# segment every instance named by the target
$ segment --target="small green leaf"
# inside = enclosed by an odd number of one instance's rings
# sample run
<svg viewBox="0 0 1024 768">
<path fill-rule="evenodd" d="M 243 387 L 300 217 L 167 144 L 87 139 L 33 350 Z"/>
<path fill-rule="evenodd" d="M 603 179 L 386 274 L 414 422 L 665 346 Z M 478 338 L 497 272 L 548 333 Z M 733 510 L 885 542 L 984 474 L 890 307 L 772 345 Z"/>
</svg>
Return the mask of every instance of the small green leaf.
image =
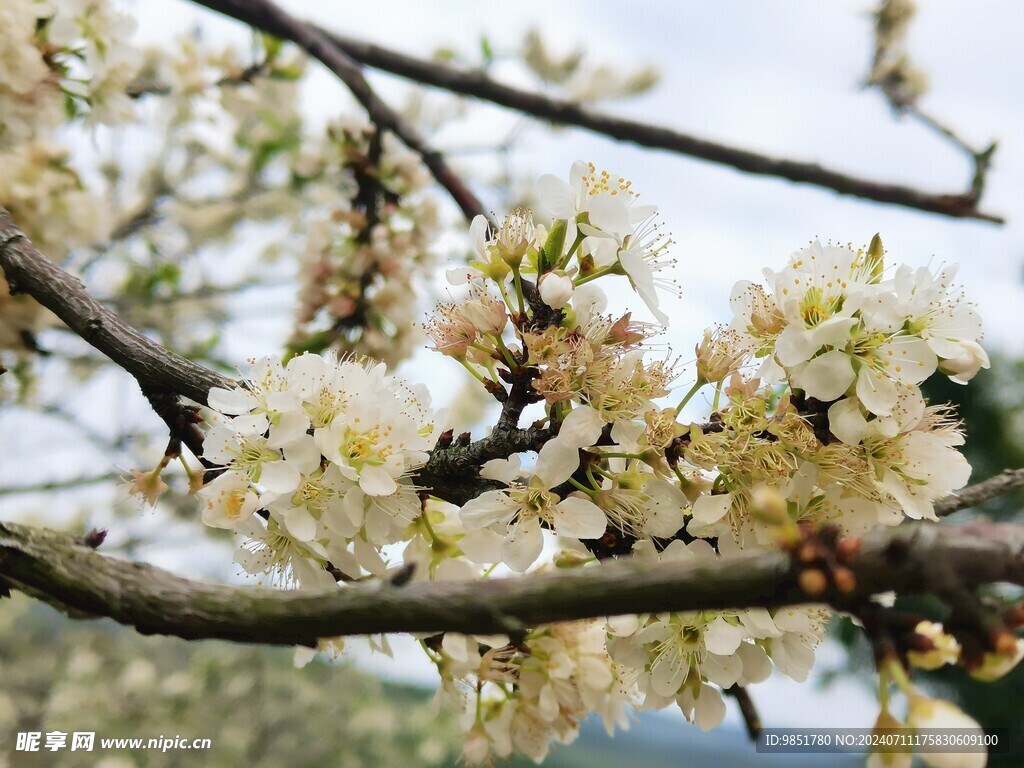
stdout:
<svg viewBox="0 0 1024 768">
<path fill-rule="evenodd" d="M 273 61 L 280 53 L 283 47 L 283 42 L 281 39 L 265 33 L 259 33 L 259 41 L 265 54 L 265 60 L 269 62 Z"/>
<path fill-rule="evenodd" d="M 558 220 L 553 223 L 543 247 L 541 262 L 538 271 L 543 272 L 558 265 L 562 261 L 567 231 L 567 224 L 565 220 Z"/>
</svg>

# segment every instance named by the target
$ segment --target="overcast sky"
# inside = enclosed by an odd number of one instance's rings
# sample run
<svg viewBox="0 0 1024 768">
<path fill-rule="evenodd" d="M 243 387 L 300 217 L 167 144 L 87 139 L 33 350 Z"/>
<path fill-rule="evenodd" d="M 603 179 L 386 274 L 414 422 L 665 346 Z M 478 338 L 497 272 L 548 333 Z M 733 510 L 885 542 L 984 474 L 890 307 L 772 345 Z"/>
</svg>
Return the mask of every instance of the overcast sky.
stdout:
<svg viewBox="0 0 1024 768">
<path fill-rule="evenodd" d="M 870 2 L 806 0 L 626 3 L 609 1 L 489 3 L 469 0 L 442 3 L 281 1 L 288 10 L 330 29 L 422 56 L 443 45 L 472 53 L 483 34 L 499 52 L 517 47 L 527 29 L 541 24 L 544 38 L 560 51 L 582 46 L 597 60 L 632 68 L 652 63 L 661 71 L 662 82 L 644 97 L 607 105 L 606 110 L 771 155 L 815 162 L 857 175 L 951 194 L 965 190 L 971 172 L 966 158 L 933 133 L 910 121 L 895 119 L 879 93 L 860 88 L 871 54 Z M 758 279 L 762 267 L 777 267 L 814 236 L 861 245 L 881 231 L 892 260 L 915 264 L 961 263 L 960 279 L 986 319 L 986 345 L 1024 354 L 1019 311 L 1024 302 L 1021 274 L 1024 235 L 1024 90 L 1018 85 L 1024 54 L 1019 41 L 1024 5 L 1014 0 L 988 0 L 976 3 L 930 0 L 920 12 L 910 39 L 911 56 L 929 74 L 930 90 L 921 105 L 977 145 L 1000 140 L 983 207 L 1008 218 L 1006 227 L 949 218 L 842 197 L 823 189 L 749 175 L 680 156 L 624 145 L 578 130 L 550 131 L 538 123 L 517 147 L 513 158 L 527 175 L 564 174 L 578 157 L 631 179 L 647 201 L 658 205 L 674 240 L 684 298 L 663 300 L 675 322 L 669 338 L 678 351 L 688 351 L 704 325 L 728 320 L 728 290 L 737 279 Z M 825 700 L 808 694 L 809 688 L 772 680 L 754 692 L 776 723 L 835 725 L 839 711 L 848 725 L 867 725 L 872 717 L 870 700 L 849 686 L 833 689 Z M 139 41 L 166 44 L 170 36 L 200 24 L 210 39 L 249 40 L 243 28 L 180 0 L 137 0 L 125 4 L 140 18 Z M 487 140 L 506 131 L 517 119 L 498 108 L 485 108 L 436 138 L 442 148 Z M 324 120 L 353 109 L 343 86 L 318 70 L 306 94 L 309 109 Z M 256 318 L 237 327 L 234 335 L 246 352 L 272 353 L 289 330 L 286 321 Z M 410 86 L 386 74 L 371 76 L 382 95 L 397 105 Z M 500 212 L 500 196 L 483 189 L 487 205 Z M 441 369 L 428 369 L 428 380 L 443 380 Z M 516 77 L 515 71 L 499 68 L 498 75 Z"/>
</svg>

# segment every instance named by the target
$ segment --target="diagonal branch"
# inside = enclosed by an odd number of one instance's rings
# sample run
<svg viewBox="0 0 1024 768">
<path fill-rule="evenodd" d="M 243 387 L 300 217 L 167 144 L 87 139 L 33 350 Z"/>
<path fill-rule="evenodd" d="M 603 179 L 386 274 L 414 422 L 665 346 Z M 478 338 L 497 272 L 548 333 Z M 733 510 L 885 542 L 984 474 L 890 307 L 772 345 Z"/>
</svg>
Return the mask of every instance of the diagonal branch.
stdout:
<svg viewBox="0 0 1024 768">
<path fill-rule="evenodd" d="M 909 116 L 944 139 L 967 156 L 973 167 L 969 194 L 976 203 L 981 199 L 997 144 L 993 141 L 983 148 L 972 145 L 945 123 L 921 108 L 919 101 L 925 90 L 926 75 L 914 66 L 908 53 L 907 39 L 910 25 L 916 13 L 916 4 L 911 0 L 883 0 L 875 13 L 875 49 L 865 87 L 878 87 L 898 116 Z"/>
<path fill-rule="evenodd" d="M 851 176 L 813 163 L 772 157 L 708 140 L 667 128 L 598 113 L 570 101 L 556 99 L 499 83 L 478 72 L 465 71 L 440 63 L 422 60 L 385 48 L 320 29 L 321 33 L 357 62 L 427 85 L 490 102 L 556 124 L 574 126 L 615 139 L 729 166 L 746 173 L 773 176 L 830 189 L 838 193 L 957 218 L 971 218 L 1002 224 L 1004 218 L 978 210 L 977 191 L 973 188 L 963 193 L 935 194 L 910 187 Z"/>
<path fill-rule="evenodd" d="M 945 517 L 958 511 L 972 507 L 1020 488 L 1024 488 L 1024 469 L 1007 469 L 998 475 L 965 488 L 935 503 L 934 507 L 937 517 Z"/>
<path fill-rule="evenodd" d="M 378 96 L 366 80 L 359 65 L 355 62 L 320 30 L 291 16 L 269 0 L 193 0 L 198 4 L 240 21 L 274 36 L 293 42 L 322 63 L 343 82 L 366 110 L 370 120 L 380 128 L 391 131 L 407 146 L 419 155 L 436 180 L 447 190 L 469 221 L 477 215 L 487 215 L 482 204 L 448 165 L 442 154 L 429 146 L 424 139 Z"/>
<path fill-rule="evenodd" d="M 0 589 L 17 589 L 77 616 L 108 617 L 148 634 L 166 634 L 188 639 L 218 638 L 253 643 L 313 645 L 318 637 L 400 632 L 506 633 L 551 622 L 636 613 L 777 606 L 815 602 L 849 605 L 850 595 L 827 591 L 811 600 L 799 587 L 795 562 L 784 552 L 752 554 L 724 559 L 657 563 L 611 562 L 595 567 L 487 581 L 357 585 L 326 591 L 279 591 L 193 582 L 152 566 L 104 557 L 69 535 L 0 522 Z M 941 591 L 940 581 L 953 582 L 965 590 L 997 581 L 1024 585 L 1024 526 L 1005 524 L 950 526 L 917 523 L 876 530 L 864 537 L 849 566 L 862 596 L 897 589 L 902 595 Z"/>
<path fill-rule="evenodd" d="M 0 266 L 7 281 L 11 294 L 27 293 L 53 312 L 78 335 L 136 378 L 143 390 L 168 390 L 204 404 L 210 388 L 230 386 L 226 379 L 213 371 L 175 354 L 142 334 L 89 295 L 80 281 L 53 263 L 37 250 L 13 221 L 5 208 L 0 207 Z"/>
</svg>

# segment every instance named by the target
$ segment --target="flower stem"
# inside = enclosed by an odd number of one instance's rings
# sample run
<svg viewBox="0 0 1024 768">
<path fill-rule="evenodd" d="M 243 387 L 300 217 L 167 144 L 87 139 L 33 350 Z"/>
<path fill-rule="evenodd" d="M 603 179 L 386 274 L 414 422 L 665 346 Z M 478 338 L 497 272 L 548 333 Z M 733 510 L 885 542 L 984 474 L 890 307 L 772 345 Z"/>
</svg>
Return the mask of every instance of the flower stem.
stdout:
<svg viewBox="0 0 1024 768">
<path fill-rule="evenodd" d="M 697 380 L 675 408 L 676 413 L 678 414 L 692 398 L 707 382 L 700 378 L 697 379 Z"/>
</svg>

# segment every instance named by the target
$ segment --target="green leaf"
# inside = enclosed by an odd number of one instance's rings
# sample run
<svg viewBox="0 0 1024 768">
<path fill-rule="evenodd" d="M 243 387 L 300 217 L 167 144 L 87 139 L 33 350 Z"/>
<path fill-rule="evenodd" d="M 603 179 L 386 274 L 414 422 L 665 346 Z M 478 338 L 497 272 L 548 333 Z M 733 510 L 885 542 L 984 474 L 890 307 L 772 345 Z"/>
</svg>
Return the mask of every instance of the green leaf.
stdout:
<svg viewBox="0 0 1024 768">
<path fill-rule="evenodd" d="M 259 42 L 265 54 L 265 60 L 269 62 L 273 61 L 279 54 L 283 47 L 283 41 L 279 38 L 273 36 L 266 33 L 259 33 Z"/>
</svg>

